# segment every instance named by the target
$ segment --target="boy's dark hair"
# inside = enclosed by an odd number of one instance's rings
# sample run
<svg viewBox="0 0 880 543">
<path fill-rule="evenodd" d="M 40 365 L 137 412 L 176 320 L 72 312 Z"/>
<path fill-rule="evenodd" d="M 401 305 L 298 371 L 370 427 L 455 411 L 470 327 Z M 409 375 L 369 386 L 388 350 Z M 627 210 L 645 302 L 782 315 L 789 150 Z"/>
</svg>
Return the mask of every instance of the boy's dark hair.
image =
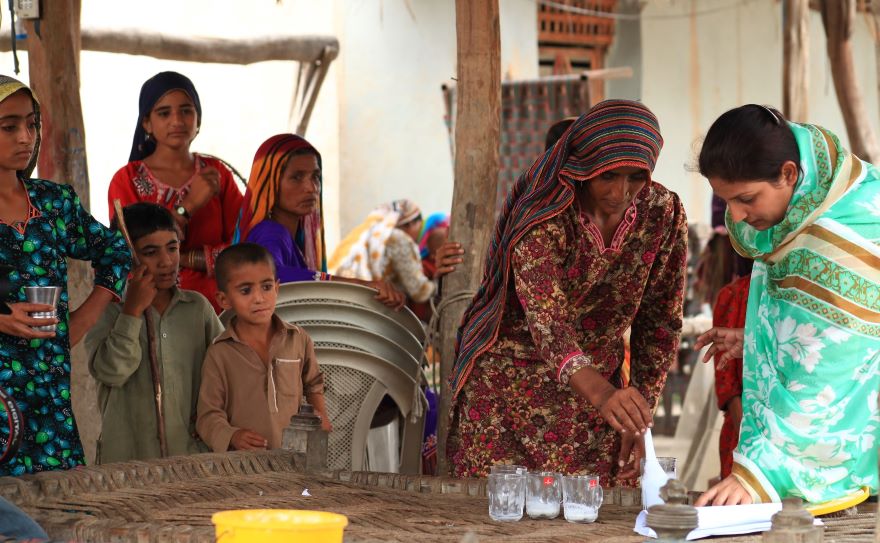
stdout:
<svg viewBox="0 0 880 543">
<path fill-rule="evenodd" d="M 178 227 L 171 213 L 165 208 L 153 203 L 139 202 L 123 207 L 124 220 L 132 243 L 136 243 L 138 239 L 158 231 L 172 231 L 179 234 Z M 111 228 L 118 229 L 118 220 L 115 216 L 111 222 Z"/>
<path fill-rule="evenodd" d="M 548 130 L 545 137 L 545 151 L 553 147 L 565 132 L 577 119 L 577 117 L 568 117 L 555 122 Z"/>
<path fill-rule="evenodd" d="M 228 281 L 232 270 L 244 264 L 256 264 L 265 262 L 269 264 L 272 270 L 274 275 L 276 271 L 274 259 L 267 249 L 261 245 L 253 243 L 240 243 L 228 247 L 222 251 L 215 261 L 215 267 L 214 271 L 219 291 L 226 292 Z"/>
<path fill-rule="evenodd" d="M 779 177 L 783 164 L 790 160 L 800 167 L 800 155 L 794 135 L 782 113 L 773 108 L 755 104 L 749 104 L 727 111 L 713 123 L 704 139 L 698 160 L 699 172 L 706 178 L 716 177 L 726 181 L 744 181 L 775 180 Z"/>
</svg>

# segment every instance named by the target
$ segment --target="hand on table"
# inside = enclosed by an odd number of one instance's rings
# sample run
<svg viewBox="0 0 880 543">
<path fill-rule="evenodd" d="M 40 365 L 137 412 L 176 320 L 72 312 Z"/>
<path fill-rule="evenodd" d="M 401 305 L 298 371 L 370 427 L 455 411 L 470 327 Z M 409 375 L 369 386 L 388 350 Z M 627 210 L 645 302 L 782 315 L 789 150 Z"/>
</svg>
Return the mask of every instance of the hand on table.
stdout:
<svg viewBox="0 0 880 543">
<path fill-rule="evenodd" d="M 752 504 L 752 497 L 735 476 L 731 475 L 726 478 L 702 494 L 695 503 L 695 506 L 704 506 L 711 505 L 715 506 L 728 505 L 743 505 Z"/>
</svg>

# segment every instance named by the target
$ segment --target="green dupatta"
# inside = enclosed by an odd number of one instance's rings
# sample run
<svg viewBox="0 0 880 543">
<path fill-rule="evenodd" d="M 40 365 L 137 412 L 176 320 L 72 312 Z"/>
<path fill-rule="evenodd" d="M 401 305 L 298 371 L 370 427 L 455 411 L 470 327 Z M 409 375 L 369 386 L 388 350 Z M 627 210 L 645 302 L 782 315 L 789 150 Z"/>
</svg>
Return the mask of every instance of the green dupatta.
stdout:
<svg viewBox="0 0 880 543">
<path fill-rule="evenodd" d="M 775 502 L 792 495 L 816 503 L 846 496 L 864 486 L 878 492 L 878 443 L 880 439 L 880 411 L 877 404 L 880 387 L 880 227 L 880 171 L 846 151 L 834 134 L 813 125 L 790 124 L 800 149 L 802 173 L 783 221 L 767 231 L 757 231 L 745 223 L 732 224 L 729 213 L 726 222 L 737 251 L 756 260 L 751 280 L 745 334 L 743 374 L 743 416 L 738 447 L 734 453 L 734 475 L 746 486 L 756 501 Z"/>
</svg>

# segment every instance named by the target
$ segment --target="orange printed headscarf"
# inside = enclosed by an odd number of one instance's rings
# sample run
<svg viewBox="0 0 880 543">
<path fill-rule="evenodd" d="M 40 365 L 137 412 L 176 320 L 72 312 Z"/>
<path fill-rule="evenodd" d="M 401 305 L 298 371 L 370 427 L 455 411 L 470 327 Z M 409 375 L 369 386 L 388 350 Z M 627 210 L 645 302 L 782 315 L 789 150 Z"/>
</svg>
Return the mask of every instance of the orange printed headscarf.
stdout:
<svg viewBox="0 0 880 543">
<path fill-rule="evenodd" d="M 316 156 L 319 168 L 322 168 L 321 155 L 310 143 L 303 138 L 294 134 L 278 134 L 266 140 L 258 149 L 255 155 L 235 233 L 233 239 L 233 243 L 243 242 L 252 228 L 269 217 L 277 199 L 280 181 L 292 152 L 306 151 Z M 309 268 L 315 270 L 326 271 L 326 257 L 323 234 L 322 195 L 321 190 L 318 205 L 312 214 L 304 218 L 295 241 L 302 252 Z"/>
</svg>

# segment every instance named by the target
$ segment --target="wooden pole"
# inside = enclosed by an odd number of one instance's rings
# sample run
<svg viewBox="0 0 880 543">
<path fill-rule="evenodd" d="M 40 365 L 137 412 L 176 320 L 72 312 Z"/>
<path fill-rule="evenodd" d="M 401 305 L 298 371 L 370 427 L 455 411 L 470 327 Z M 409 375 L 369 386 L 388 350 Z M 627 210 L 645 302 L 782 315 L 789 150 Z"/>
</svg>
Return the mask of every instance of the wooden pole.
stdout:
<svg viewBox="0 0 880 543">
<path fill-rule="evenodd" d="M 853 27 L 856 15 L 856 0 L 821 0 L 820 9 L 827 40 L 827 50 L 837 97 L 846 126 L 850 144 L 850 150 L 860 158 L 876 164 L 880 164 L 880 148 L 868 119 L 863 97 L 859 87 L 854 59 L 852 41 Z"/>
<path fill-rule="evenodd" d="M 248 64 L 273 60 L 311 62 L 320 59 L 333 60 L 338 56 L 339 48 L 338 39 L 330 36 L 263 36 L 259 38 L 237 39 L 175 36 L 135 29 L 87 29 L 82 29 L 81 48 L 86 50 L 135 55 L 141 55 L 168 60 L 193 61 L 208 63 Z M 0 41 L 0 51 L 10 51 L 11 47 L 7 38 Z M 30 39 L 17 42 L 18 50 L 28 50 Z M 48 4 L 48 8 L 54 9 L 54 4 Z"/>
<path fill-rule="evenodd" d="M 464 292 L 475 291 L 481 280 L 485 254 L 494 224 L 499 165 L 501 86 L 500 51 L 500 20 L 498 0 L 456 0 L 457 53 L 458 57 L 457 111 L 455 130 L 455 180 L 451 218 L 450 239 L 460 242 L 465 251 L 464 262 L 457 271 L 443 278 L 443 297 L 449 297 Z M 450 405 L 449 376 L 454 363 L 454 350 L 457 327 L 469 301 L 463 300 L 449 306 L 443 313 L 441 321 L 441 406 L 439 420 L 438 449 L 440 474 L 449 472 L 445 453 Z"/>
<path fill-rule="evenodd" d="M 789 119 L 796 122 L 808 122 L 809 77 L 809 0 L 783 0 L 783 113 Z"/>
<path fill-rule="evenodd" d="M 81 0 L 67 0 L 60 2 L 44 2 L 42 16 L 37 26 L 33 21 L 24 21 L 29 38 L 28 59 L 31 87 L 41 104 L 42 122 L 42 138 L 38 167 L 38 177 L 73 186 L 85 209 L 89 209 L 90 191 L 86 159 L 85 135 L 80 95 L 79 69 Z M 81 345 L 72 351 L 71 390 L 77 422 L 88 459 L 94 458 L 94 444 L 100 428 L 100 416 L 97 411 L 95 386 L 88 373 L 85 351 Z M 82 261 L 70 260 L 68 270 L 68 289 L 71 308 L 78 307 L 92 290 L 92 278 L 90 266 Z"/>
</svg>

